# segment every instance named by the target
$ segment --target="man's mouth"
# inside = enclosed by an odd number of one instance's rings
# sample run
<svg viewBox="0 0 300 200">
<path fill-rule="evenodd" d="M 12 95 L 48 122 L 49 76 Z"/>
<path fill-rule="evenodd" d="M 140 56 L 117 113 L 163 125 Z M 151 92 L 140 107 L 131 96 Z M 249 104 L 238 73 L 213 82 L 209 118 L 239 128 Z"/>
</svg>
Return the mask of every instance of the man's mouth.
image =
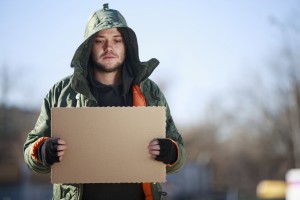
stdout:
<svg viewBox="0 0 300 200">
<path fill-rule="evenodd" d="M 116 58 L 116 56 L 111 54 L 107 54 L 109 55 L 105 55 L 104 54 L 103 59 L 111 59 Z"/>
</svg>

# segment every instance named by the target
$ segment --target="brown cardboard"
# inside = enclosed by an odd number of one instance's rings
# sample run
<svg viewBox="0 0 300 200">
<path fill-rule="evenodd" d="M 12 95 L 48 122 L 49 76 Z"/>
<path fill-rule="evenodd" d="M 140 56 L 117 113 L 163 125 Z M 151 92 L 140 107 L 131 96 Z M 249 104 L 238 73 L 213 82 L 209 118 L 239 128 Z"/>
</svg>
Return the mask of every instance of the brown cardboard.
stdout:
<svg viewBox="0 0 300 200">
<path fill-rule="evenodd" d="M 56 163 L 52 166 L 51 183 L 118 183 L 141 182 L 166 182 L 166 166 L 161 162 L 155 161 L 150 155 L 148 151 L 148 146 L 151 140 L 158 138 L 165 138 L 166 120 L 165 111 L 165 107 L 96 107 L 92 108 L 52 108 L 52 136 L 61 138 L 65 140 L 67 144 L 67 149 L 60 163 Z"/>
</svg>

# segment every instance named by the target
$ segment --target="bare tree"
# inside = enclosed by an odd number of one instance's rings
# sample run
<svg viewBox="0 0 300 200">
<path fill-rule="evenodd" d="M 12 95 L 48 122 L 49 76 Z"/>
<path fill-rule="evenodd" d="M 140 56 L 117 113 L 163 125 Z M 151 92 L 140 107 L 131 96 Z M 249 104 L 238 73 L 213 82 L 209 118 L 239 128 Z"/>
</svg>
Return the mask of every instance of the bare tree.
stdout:
<svg viewBox="0 0 300 200">
<path fill-rule="evenodd" d="M 272 24 L 280 30 L 282 34 L 284 43 L 283 46 L 283 55 L 282 59 L 286 59 L 286 66 L 288 74 L 287 74 L 289 85 L 288 91 L 289 95 L 287 95 L 288 108 L 287 112 L 290 113 L 288 117 L 291 129 L 292 144 L 294 157 L 295 167 L 300 167 L 300 89 L 299 72 L 300 66 L 299 60 L 295 59 L 300 55 L 297 55 L 298 50 L 294 48 L 295 41 L 293 42 L 292 36 L 296 35 L 296 37 L 300 38 L 300 34 L 297 28 L 297 24 L 291 23 L 295 26 L 288 26 L 286 22 L 281 21 L 274 17 L 272 17 L 271 20 Z M 291 31 L 294 30 L 294 32 Z"/>
</svg>

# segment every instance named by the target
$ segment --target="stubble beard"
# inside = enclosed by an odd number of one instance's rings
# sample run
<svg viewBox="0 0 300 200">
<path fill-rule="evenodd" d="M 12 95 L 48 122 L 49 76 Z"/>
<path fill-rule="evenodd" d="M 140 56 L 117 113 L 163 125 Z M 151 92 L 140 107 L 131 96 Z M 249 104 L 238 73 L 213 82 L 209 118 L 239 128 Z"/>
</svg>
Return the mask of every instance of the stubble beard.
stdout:
<svg viewBox="0 0 300 200">
<path fill-rule="evenodd" d="M 122 64 L 123 63 L 117 63 L 112 67 L 106 67 L 99 63 L 95 63 L 94 61 L 94 69 L 99 72 L 106 73 L 111 73 L 116 72 L 121 68 Z"/>
</svg>

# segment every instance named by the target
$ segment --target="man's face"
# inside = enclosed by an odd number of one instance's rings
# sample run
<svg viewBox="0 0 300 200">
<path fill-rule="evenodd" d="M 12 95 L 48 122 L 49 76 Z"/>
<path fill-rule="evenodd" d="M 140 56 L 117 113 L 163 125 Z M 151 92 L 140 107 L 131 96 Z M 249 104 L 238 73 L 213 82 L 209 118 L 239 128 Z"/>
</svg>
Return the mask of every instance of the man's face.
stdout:
<svg viewBox="0 0 300 200">
<path fill-rule="evenodd" d="M 91 53 L 91 57 L 94 63 L 94 65 L 95 69 L 104 72 L 114 72 L 118 70 L 123 63 L 125 59 L 125 45 L 122 37 L 120 33 L 117 29 L 118 28 L 111 28 L 113 29 L 108 29 L 99 31 L 96 35 L 95 39 L 94 39 Z"/>
</svg>

